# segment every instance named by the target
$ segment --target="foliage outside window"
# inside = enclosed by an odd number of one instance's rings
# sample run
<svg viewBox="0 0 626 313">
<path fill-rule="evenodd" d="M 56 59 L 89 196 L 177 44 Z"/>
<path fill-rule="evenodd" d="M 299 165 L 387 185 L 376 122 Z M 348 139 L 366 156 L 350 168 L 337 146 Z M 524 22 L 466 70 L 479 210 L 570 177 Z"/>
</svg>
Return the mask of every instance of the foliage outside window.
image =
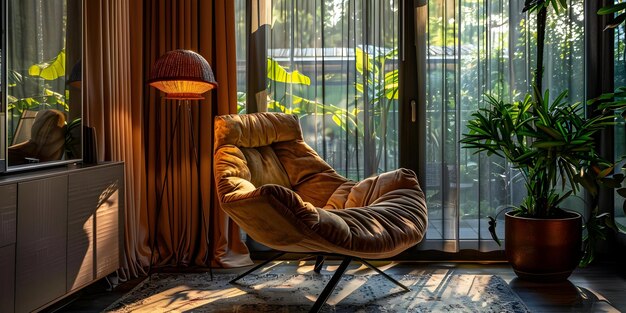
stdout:
<svg viewBox="0 0 626 313">
<path fill-rule="evenodd" d="M 521 12 L 525 1 L 513 1 L 439 0 L 429 1 L 427 81 L 427 130 L 426 134 L 427 170 L 426 192 L 429 201 L 430 219 L 436 231 L 426 235 L 432 239 L 457 240 L 456 246 L 449 251 L 464 248 L 487 250 L 497 248 L 484 241 L 490 238 L 485 219 L 508 204 L 518 203 L 525 194 L 520 175 L 501 159 L 473 154 L 459 146 L 460 134 L 468 131 L 466 127 L 470 114 L 487 105 L 484 94 L 511 101 L 521 100 L 529 90 L 532 74 L 529 69 L 536 59 L 532 48 L 536 42 L 535 17 Z M 568 9 L 550 16 L 547 26 L 546 47 L 546 79 L 543 86 L 552 90 L 571 89 L 570 102 L 584 100 L 584 33 L 583 0 L 567 1 Z"/>
<path fill-rule="evenodd" d="M 524 195 L 521 178 L 506 162 L 498 159 L 475 155 L 461 148 L 459 141 L 471 113 L 486 104 L 483 95 L 489 93 L 502 99 L 519 100 L 527 93 L 532 74 L 527 69 L 536 61 L 531 48 L 536 35 L 532 33 L 534 20 L 522 12 L 524 1 L 460 0 L 432 0 L 428 2 L 426 85 L 426 125 L 420 125 L 425 131 L 426 173 L 423 187 L 428 198 L 429 220 L 428 240 L 454 242 L 437 248 L 453 252 L 466 248 L 484 250 L 495 249 L 484 221 L 504 204 L 517 203 Z M 271 110 L 300 114 L 306 141 L 328 162 L 342 174 L 354 179 L 361 179 L 369 175 L 398 167 L 399 105 L 395 91 L 413 86 L 397 86 L 400 34 L 397 26 L 401 1 L 369 1 L 327 0 L 305 2 L 285 0 L 272 1 L 271 30 L 267 43 L 268 67 L 291 77 L 294 81 L 282 80 L 270 72 L 267 79 Z M 545 87 L 554 90 L 570 89 L 570 99 L 581 100 L 584 96 L 584 55 L 583 0 L 567 0 L 568 9 L 548 20 L 547 51 Z M 245 110 L 245 45 L 239 44 L 238 59 L 241 113 Z M 245 1 L 237 0 L 238 11 L 237 28 L 240 43 L 245 42 Z"/>
<path fill-rule="evenodd" d="M 6 97 L 8 120 L 7 130 L 8 142 L 15 144 L 12 137 L 16 130 L 25 111 L 38 111 L 46 109 L 55 109 L 69 114 L 70 110 L 69 93 L 66 79 L 70 69 L 66 69 L 67 58 L 66 51 L 66 37 L 68 20 L 67 15 L 67 2 L 63 0 L 52 0 L 46 1 L 24 0 L 20 1 L 12 0 L 7 5 L 9 9 L 8 20 L 9 27 L 6 34 L 8 43 L 6 64 L 7 78 L 7 93 Z M 71 119 L 76 124 L 80 118 L 80 110 L 75 110 L 78 115 Z"/>
<path fill-rule="evenodd" d="M 300 117 L 305 139 L 331 166 L 347 177 L 357 180 L 398 167 L 398 35 L 399 1 L 393 0 L 382 1 L 328 0 L 307 2 L 287 0 L 265 1 L 271 5 L 271 24 L 265 44 L 267 48 L 267 76 L 268 110 L 296 114 Z M 245 59 L 244 47 L 238 49 L 238 59 Z M 243 106 L 245 94 L 240 88 L 240 102 Z M 237 24 L 239 34 L 245 34 L 245 28 Z M 241 81 L 245 81 L 243 72 Z"/>
</svg>

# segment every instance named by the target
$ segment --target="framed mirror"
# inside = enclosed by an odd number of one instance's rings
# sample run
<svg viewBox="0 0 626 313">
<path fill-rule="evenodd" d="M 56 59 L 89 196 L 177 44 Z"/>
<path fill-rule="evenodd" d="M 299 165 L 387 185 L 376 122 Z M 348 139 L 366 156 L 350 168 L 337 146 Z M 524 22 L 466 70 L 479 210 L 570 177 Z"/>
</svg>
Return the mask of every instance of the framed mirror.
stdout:
<svg viewBox="0 0 626 313">
<path fill-rule="evenodd" d="M 82 94 L 81 90 L 82 72 L 82 0 L 2 0 L 2 50 L 0 64 L 2 75 L 2 126 L 3 131 L 0 158 L 5 163 L 4 171 L 20 170 L 66 163 L 76 162 L 82 159 Z"/>
</svg>

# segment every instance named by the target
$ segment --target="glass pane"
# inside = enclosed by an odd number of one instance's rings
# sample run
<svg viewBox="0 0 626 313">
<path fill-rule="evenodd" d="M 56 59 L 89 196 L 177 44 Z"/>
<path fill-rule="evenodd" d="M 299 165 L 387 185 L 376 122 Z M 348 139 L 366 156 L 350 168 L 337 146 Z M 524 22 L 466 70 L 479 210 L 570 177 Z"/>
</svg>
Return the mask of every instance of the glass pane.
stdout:
<svg viewBox="0 0 626 313">
<path fill-rule="evenodd" d="M 82 129 L 80 122 L 82 116 L 80 84 L 81 79 L 82 27 L 82 6 L 80 0 L 10 0 L 7 4 L 7 17 L 8 21 L 6 61 L 7 79 L 7 136 L 8 150 L 7 159 L 10 166 L 51 161 L 81 158 L 81 139 Z"/>
<path fill-rule="evenodd" d="M 268 51 L 268 111 L 299 114 L 305 139 L 327 162 L 341 174 L 349 178 L 359 180 L 371 175 L 397 168 L 398 164 L 398 69 L 397 48 L 398 2 L 393 0 L 381 1 L 298 1 L 276 0 L 271 2 L 271 17 L 272 25 L 267 43 Z"/>
<path fill-rule="evenodd" d="M 491 242 L 486 216 L 494 216 L 508 206 L 519 204 L 525 193 L 521 176 L 501 158 L 491 157 L 461 148 L 458 142 L 462 134 L 468 132 L 466 125 L 473 112 L 485 105 L 484 95 L 489 94 L 504 101 L 521 100 L 530 89 L 530 68 L 534 68 L 536 40 L 534 16 L 522 13 L 524 1 L 429 0 L 427 73 L 426 174 L 425 189 L 429 207 L 429 231 L 426 238 L 459 241 L 453 251 L 462 248 L 489 250 L 495 245 L 483 245 L 482 241 Z M 545 56 L 545 88 L 551 89 L 553 96 L 569 88 L 571 102 L 583 101 L 584 91 L 584 53 L 582 0 L 571 0 L 569 10 L 558 15 L 551 11 L 549 16 Z M 505 233 L 501 225 L 497 230 L 501 239 Z"/>
</svg>

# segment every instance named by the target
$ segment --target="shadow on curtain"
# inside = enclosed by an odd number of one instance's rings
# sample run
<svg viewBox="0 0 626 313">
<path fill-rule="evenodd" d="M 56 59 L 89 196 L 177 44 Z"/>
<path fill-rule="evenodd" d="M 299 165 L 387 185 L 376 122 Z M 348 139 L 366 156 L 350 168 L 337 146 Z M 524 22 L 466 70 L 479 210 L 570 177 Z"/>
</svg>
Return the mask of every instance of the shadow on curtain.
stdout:
<svg viewBox="0 0 626 313">
<path fill-rule="evenodd" d="M 141 32 L 141 16 L 140 3 L 136 2 L 131 6 L 127 0 L 112 0 L 108 1 L 84 1 L 84 21 L 83 91 L 84 115 L 85 125 L 96 127 L 98 160 L 124 161 L 126 182 L 124 250 L 125 255 L 120 275 L 123 279 L 147 274 L 145 270 L 149 263 L 148 226 L 146 199 L 148 194 L 145 189 L 146 181 L 144 157 L 143 121 L 140 90 L 143 84 L 142 68 L 134 61 L 141 58 L 142 47 Z"/>
</svg>

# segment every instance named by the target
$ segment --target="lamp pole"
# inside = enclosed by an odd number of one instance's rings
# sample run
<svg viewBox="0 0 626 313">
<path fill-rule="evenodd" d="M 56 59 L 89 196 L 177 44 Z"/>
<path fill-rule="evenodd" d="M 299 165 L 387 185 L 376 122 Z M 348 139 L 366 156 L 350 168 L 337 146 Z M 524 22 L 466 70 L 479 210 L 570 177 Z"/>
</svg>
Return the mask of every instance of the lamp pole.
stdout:
<svg viewBox="0 0 626 313">
<path fill-rule="evenodd" d="M 205 230 L 204 198 L 200 176 L 200 163 L 191 111 L 190 100 L 197 100 L 204 99 L 202 94 L 217 86 L 211 67 L 203 57 L 195 52 L 188 50 L 174 50 L 166 53 L 154 62 L 148 83 L 166 94 L 165 98 L 176 100 L 177 104 L 174 126 L 169 137 L 169 144 L 167 148 L 165 174 L 160 192 L 157 196 L 156 221 L 151 243 L 151 254 L 149 268 L 149 274 L 152 272 L 155 252 L 158 240 L 159 221 L 169 174 L 168 170 L 173 161 L 173 154 L 174 138 L 181 127 L 181 114 L 185 114 L 186 123 L 190 137 L 193 157 L 195 162 L 198 185 L 201 230 Z M 211 259 L 209 265 L 211 280 L 213 277 L 212 272 Z"/>
</svg>

